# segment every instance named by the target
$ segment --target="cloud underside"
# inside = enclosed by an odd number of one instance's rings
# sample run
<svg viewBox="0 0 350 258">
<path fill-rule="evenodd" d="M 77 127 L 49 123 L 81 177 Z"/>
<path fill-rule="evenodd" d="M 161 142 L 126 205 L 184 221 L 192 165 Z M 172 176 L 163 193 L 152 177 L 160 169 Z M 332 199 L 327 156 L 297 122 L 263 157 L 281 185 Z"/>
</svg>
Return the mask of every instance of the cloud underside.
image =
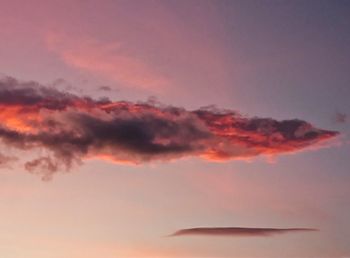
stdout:
<svg viewBox="0 0 350 258">
<path fill-rule="evenodd" d="M 244 236 L 248 237 L 261 236 L 272 236 L 277 234 L 281 234 L 297 232 L 305 232 L 318 231 L 317 229 L 307 228 L 256 228 L 234 227 L 212 227 L 208 228 L 192 228 L 179 230 L 169 236 L 179 236 L 228 236 L 226 237 L 235 236 Z"/>
<path fill-rule="evenodd" d="M 21 82 L 9 76 L 0 80 L 0 143 L 7 148 L 20 150 L 32 154 L 34 149 L 39 150 L 42 155 L 25 163 L 25 168 L 31 171 L 35 170 L 53 172 L 64 169 L 68 170 L 72 165 L 81 163 L 84 159 L 95 158 L 102 158 L 117 162 L 131 163 L 136 164 L 158 160 L 165 161 L 193 156 L 205 159 L 218 161 L 234 159 L 247 159 L 260 155 L 273 155 L 296 152 L 311 146 L 315 147 L 321 143 L 336 136 L 337 132 L 319 129 L 304 121 L 296 119 L 279 121 L 269 118 L 245 117 L 234 111 L 228 110 L 220 110 L 212 107 L 189 111 L 183 108 L 151 103 L 133 103 L 125 101 L 112 101 L 106 98 L 98 100 L 87 97 L 82 97 L 41 85 L 35 82 Z"/>
</svg>

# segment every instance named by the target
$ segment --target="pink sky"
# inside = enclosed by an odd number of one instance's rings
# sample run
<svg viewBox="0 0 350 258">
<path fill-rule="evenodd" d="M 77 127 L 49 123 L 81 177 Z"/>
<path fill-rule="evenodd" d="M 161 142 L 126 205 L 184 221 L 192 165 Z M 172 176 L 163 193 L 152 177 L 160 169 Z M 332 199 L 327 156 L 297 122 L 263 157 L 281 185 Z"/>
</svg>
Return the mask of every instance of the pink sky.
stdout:
<svg viewBox="0 0 350 258">
<path fill-rule="evenodd" d="M 163 258 L 294 257 L 350 257 L 349 188 L 349 84 L 349 4 L 345 1 L 205 1 L 104 1 L 6 0 L 0 2 L 0 95 L 0 140 L 0 209 L 1 217 L 0 258 Z M 53 145 L 35 137 L 41 133 L 48 137 L 56 136 L 54 129 L 93 133 L 92 128 L 71 118 L 79 113 L 99 122 L 124 121 L 145 118 L 172 125 L 155 130 L 150 123 L 142 124 L 141 129 L 154 131 L 152 144 L 181 147 L 187 151 L 144 155 L 141 143 L 119 139 L 111 144 L 106 140 L 88 146 L 89 151 L 76 153 L 72 149 L 73 165 L 68 172 L 63 165 L 61 142 Z M 179 230 L 199 227 L 212 228 L 230 227 L 283 229 L 290 228 L 307 228 L 320 230 L 313 232 L 289 232 L 268 236 L 189 236 L 165 237 Z M 50 181 L 41 180 L 42 173 L 23 167 L 24 163 L 46 155 L 55 155 L 60 165 Z M 53 95 L 44 95 L 43 101 L 29 104 L 26 93 L 22 95 L 15 89 L 36 89 L 50 87 L 55 90 Z M 36 138 L 25 147 L 5 136 L 10 130 L 25 139 Z M 68 102 L 63 109 L 51 107 L 58 96 Z M 277 121 L 292 120 L 298 130 L 287 129 Z M 139 102 L 157 105 L 152 110 L 132 104 Z M 128 101 L 128 111 L 115 109 L 122 101 Z M 204 105 L 210 112 L 205 116 L 196 112 Z M 49 127 L 48 121 L 63 123 L 62 127 Z M 168 111 L 169 105 L 178 108 L 176 115 Z M 184 128 L 176 134 L 170 134 L 171 128 Z M 81 96 L 90 96 L 94 101 L 86 103 Z M 101 104 L 98 99 L 108 97 L 110 102 Z M 216 110 L 226 110 L 226 116 L 219 116 Z M 17 81 L 11 86 L 5 76 Z M 342 120 L 333 119 L 341 113 Z M 15 157 L 6 163 L 8 157 Z"/>
</svg>

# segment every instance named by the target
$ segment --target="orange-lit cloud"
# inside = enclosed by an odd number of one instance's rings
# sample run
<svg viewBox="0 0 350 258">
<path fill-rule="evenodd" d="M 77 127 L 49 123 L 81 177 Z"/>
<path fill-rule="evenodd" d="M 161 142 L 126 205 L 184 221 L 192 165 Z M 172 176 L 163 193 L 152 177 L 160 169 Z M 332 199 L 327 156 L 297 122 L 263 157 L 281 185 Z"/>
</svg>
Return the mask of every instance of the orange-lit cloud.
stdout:
<svg viewBox="0 0 350 258">
<path fill-rule="evenodd" d="M 100 42 L 90 38 L 81 39 L 77 39 L 56 33 L 49 33 L 46 38 L 47 45 L 50 50 L 58 54 L 64 62 L 71 66 L 114 81 L 122 84 L 122 86 L 140 88 L 146 90 L 157 91 L 161 91 L 168 86 L 168 79 L 157 71 L 149 64 L 144 60 L 133 55 L 125 52 L 122 44 L 113 42 L 108 44 Z"/>
<path fill-rule="evenodd" d="M 318 231 L 317 229 L 305 228 L 257 228 L 235 227 L 211 227 L 209 228 L 194 228 L 184 229 L 177 231 L 169 236 L 245 236 L 249 237 L 262 236 L 270 236 L 278 234 L 296 232 L 303 232 Z"/>
<path fill-rule="evenodd" d="M 245 159 L 261 155 L 272 155 L 295 152 L 335 137 L 337 132 L 318 129 L 304 121 L 295 119 L 280 121 L 269 118 L 247 118 L 233 111 L 208 108 L 189 111 L 181 108 L 152 103 L 132 103 L 124 101 L 112 101 L 108 99 L 95 100 L 88 97 L 82 97 L 40 85 L 34 82 L 20 82 L 13 78 L 7 77 L 0 81 L 0 139 L 3 144 L 26 151 L 33 149 L 39 149 L 44 150 L 46 154 L 26 163 L 25 167 L 30 171 L 38 169 L 54 172 L 63 168 L 68 169 L 75 163 L 80 163 L 83 159 L 101 157 L 118 162 L 137 164 L 157 160 L 167 160 L 193 156 L 197 156 L 208 160 L 217 161 L 236 159 Z"/>
</svg>

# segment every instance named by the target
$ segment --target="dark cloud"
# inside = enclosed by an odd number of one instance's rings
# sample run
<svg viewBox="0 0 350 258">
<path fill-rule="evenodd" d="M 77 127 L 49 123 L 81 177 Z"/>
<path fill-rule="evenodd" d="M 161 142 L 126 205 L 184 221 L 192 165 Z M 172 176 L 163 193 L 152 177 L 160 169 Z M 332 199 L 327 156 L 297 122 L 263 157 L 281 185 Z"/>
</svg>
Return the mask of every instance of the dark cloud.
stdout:
<svg viewBox="0 0 350 258">
<path fill-rule="evenodd" d="M 347 115 L 347 114 L 339 112 L 336 112 L 333 118 L 333 121 L 336 123 L 342 123 L 340 124 L 346 123 L 348 118 Z"/>
<path fill-rule="evenodd" d="M 108 86 L 102 85 L 104 86 L 100 86 L 98 89 L 102 91 L 108 91 L 106 92 L 112 91 L 112 88 Z"/>
<path fill-rule="evenodd" d="M 259 236 L 270 236 L 278 234 L 297 232 L 303 232 L 318 231 L 317 229 L 307 228 L 257 228 L 235 227 L 211 227 L 207 228 L 201 227 L 203 228 L 194 228 L 182 229 L 170 235 L 171 236 L 229 236 L 246 236 L 250 237 Z"/>
<path fill-rule="evenodd" d="M 259 155 L 272 155 L 295 152 L 311 146 L 316 146 L 321 142 L 336 136 L 337 132 L 318 129 L 306 122 L 298 119 L 278 121 L 270 118 L 251 118 L 245 117 L 236 112 L 209 107 L 191 111 L 176 107 L 162 105 L 154 101 L 139 103 L 134 103 L 123 101 L 112 101 L 106 98 L 99 100 L 95 100 L 89 97 L 82 97 L 69 93 L 63 92 L 51 87 L 46 87 L 34 82 L 20 82 L 13 78 L 8 77 L 0 80 L 0 142 L 4 145 L 26 151 L 37 149 L 44 151 L 45 155 L 25 164 L 26 169 L 30 171 L 47 171 L 53 173 L 59 170 L 66 170 L 75 164 L 80 164 L 83 159 L 94 157 L 104 158 L 118 162 L 139 163 L 161 160 L 175 159 L 184 157 L 195 156 L 211 160 L 223 160 L 249 158 Z"/>
</svg>

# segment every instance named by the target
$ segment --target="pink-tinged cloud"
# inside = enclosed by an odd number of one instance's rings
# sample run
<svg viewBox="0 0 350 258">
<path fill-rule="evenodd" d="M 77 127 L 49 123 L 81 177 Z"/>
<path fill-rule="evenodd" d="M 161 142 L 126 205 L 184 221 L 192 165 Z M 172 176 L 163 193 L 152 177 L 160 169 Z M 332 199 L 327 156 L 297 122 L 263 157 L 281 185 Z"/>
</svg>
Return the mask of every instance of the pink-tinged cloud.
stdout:
<svg viewBox="0 0 350 258">
<path fill-rule="evenodd" d="M 74 164 L 80 164 L 83 159 L 94 158 L 103 158 L 117 162 L 131 163 L 136 164 L 158 160 L 164 161 L 186 157 L 195 156 L 210 160 L 220 161 L 234 159 L 246 159 L 261 155 L 273 155 L 296 152 L 311 146 L 315 146 L 338 135 L 338 132 L 319 129 L 304 121 L 296 119 L 279 121 L 269 118 L 247 118 L 234 111 L 208 108 L 191 111 L 181 108 L 151 103 L 133 103 L 125 101 L 112 101 L 108 99 L 95 100 L 89 97 L 82 97 L 41 85 L 35 82 L 20 82 L 13 78 L 7 77 L 0 81 L 0 140 L 2 144 L 25 151 L 36 149 L 43 150 L 46 154 L 26 163 L 25 167 L 31 171 L 39 169 L 53 172 L 63 169 L 68 169 Z"/>
<path fill-rule="evenodd" d="M 77 39 L 60 34 L 54 33 L 49 33 L 46 38 L 46 42 L 49 49 L 55 53 L 67 64 L 71 66 L 88 72 L 93 74 L 119 83 L 121 86 L 139 88 L 147 90 L 160 92 L 169 85 L 169 81 L 165 76 L 158 72 L 146 61 L 126 51 L 123 45 L 119 42 L 105 43 L 89 38 L 81 38 Z"/>
<path fill-rule="evenodd" d="M 317 229 L 307 228 L 257 228 L 235 227 L 203 227 L 199 228 L 193 228 L 183 229 L 179 230 L 169 236 L 225 236 L 229 237 L 236 236 L 249 237 L 264 236 L 264 237 L 268 236 L 272 236 L 278 234 L 282 234 L 296 232 L 307 232 L 318 231 Z"/>
<path fill-rule="evenodd" d="M 14 157 L 8 156 L 1 153 L 0 154 L 0 168 L 5 167 L 6 167 L 12 162 L 16 160 L 16 158 Z"/>
</svg>

